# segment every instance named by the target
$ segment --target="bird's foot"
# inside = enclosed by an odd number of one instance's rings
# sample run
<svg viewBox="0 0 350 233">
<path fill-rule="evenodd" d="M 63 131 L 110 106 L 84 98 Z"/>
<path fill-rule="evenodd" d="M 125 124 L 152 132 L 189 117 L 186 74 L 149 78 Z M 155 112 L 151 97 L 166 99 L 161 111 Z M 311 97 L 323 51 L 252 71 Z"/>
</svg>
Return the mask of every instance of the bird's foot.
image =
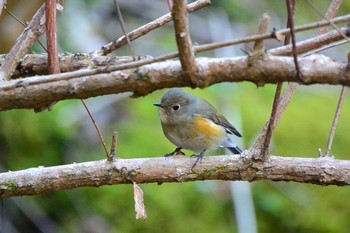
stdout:
<svg viewBox="0 0 350 233">
<path fill-rule="evenodd" d="M 165 158 L 178 154 L 186 155 L 180 150 L 183 149 L 179 147 L 177 148 L 172 152 L 168 154 L 164 155 Z"/>
<path fill-rule="evenodd" d="M 202 162 L 203 156 L 204 158 L 204 154 L 206 150 L 205 148 L 199 155 L 194 154 L 192 155 L 191 156 L 191 157 L 195 157 L 197 158 L 195 162 L 192 166 L 191 169 L 192 169 L 196 166 L 198 162 Z"/>
</svg>

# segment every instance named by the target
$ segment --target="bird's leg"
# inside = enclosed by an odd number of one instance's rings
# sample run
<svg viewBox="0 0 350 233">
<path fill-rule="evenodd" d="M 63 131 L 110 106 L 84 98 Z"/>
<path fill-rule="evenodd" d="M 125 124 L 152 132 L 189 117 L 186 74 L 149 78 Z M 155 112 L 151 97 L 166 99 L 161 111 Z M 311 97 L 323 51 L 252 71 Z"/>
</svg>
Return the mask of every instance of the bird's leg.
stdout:
<svg viewBox="0 0 350 233">
<path fill-rule="evenodd" d="M 201 163 L 204 156 L 205 151 L 206 153 L 206 148 L 198 155 L 193 154 L 195 155 L 191 155 L 191 157 L 197 157 L 197 158 L 191 169 L 192 169 L 196 166 L 199 161 L 200 161 Z"/>
<path fill-rule="evenodd" d="M 181 151 L 182 148 L 181 147 L 177 147 L 174 151 L 170 153 L 165 155 L 164 157 L 168 157 L 173 156 L 173 155 L 178 153 L 179 152 L 184 153 L 182 152 Z"/>
</svg>

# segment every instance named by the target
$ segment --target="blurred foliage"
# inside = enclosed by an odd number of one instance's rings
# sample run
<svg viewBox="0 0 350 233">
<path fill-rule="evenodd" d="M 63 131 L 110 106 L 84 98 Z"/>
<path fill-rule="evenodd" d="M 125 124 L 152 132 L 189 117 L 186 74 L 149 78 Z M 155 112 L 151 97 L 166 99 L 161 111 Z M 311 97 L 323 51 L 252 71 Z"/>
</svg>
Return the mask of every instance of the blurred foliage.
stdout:
<svg viewBox="0 0 350 233">
<path fill-rule="evenodd" d="M 148 216 L 148 220 L 135 220 L 133 189 L 131 185 L 123 185 L 95 188 L 86 188 L 37 196 L 6 199 L 2 201 L 1 220 L 4 229 L 16 229 L 21 232 L 162 232 L 238 232 L 229 186 L 230 182 L 207 181 L 177 184 L 145 184 L 141 186 L 145 194 L 145 202 Z M 36 114 L 26 110 L 14 110 L 0 113 L 0 158 L 2 171 L 23 169 L 40 166 L 51 166 L 70 163 L 105 159 L 105 155 L 90 119 L 79 100 L 70 100 L 57 103 L 52 110 Z M 292 183 L 260 181 L 252 184 L 252 188 L 259 232 L 349 232 L 350 205 L 346 201 L 350 193 L 349 187 L 329 187 Z M 124 94 L 94 98 L 86 100 L 109 146 L 113 130 L 119 131 L 118 154 L 121 158 L 159 157 L 173 150 L 174 146 L 163 135 L 158 117 L 158 111 L 152 104 L 158 102 L 166 90 L 160 90 L 143 98 L 133 99 Z M 299 88 L 274 135 L 271 154 L 284 156 L 318 157 L 318 147 L 324 152 L 338 99 L 340 87 L 314 85 Z M 214 0 L 212 6 L 191 15 L 192 39 L 199 44 L 215 41 L 216 35 L 229 32 L 236 38 L 255 33 L 261 13 L 268 12 L 272 17 L 272 27 L 281 28 L 285 26 L 286 14 L 284 1 L 244 1 Z M 61 51 L 78 52 L 90 52 L 122 35 L 112 1 L 66 1 L 64 13 L 60 13 L 59 32 Z M 275 89 L 275 85 L 267 85 L 261 89 L 250 83 L 224 83 L 201 90 L 185 89 L 208 100 L 222 112 L 232 113 L 235 124 L 244 135 L 242 142 L 246 149 L 250 147 L 269 117 Z M 119 1 L 128 30 L 132 30 L 167 12 L 166 1 L 130 1 Z M 149 54 L 155 56 L 176 50 L 171 23 L 132 43 L 138 55 Z M 334 141 L 332 153 L 339 159 L 349 159 L 348 151 L 350 106 L 347 97 Z M 0 52 L 7 53 L 23 28 L 3 12 L 0 21 Z M 302 1 L 298 1 L 296 20 L 297 24 L 320 20 L 319 16 Z M 16 15 L 28 21 L 36 8 L 28 7 L 25 1 L 10 1 L 8 6 Z M 345 60 L 349 45 L 324 52 L 338 60 Z M 325 12 L 330 1 L 315 1 L 310 1 L 321 12 Z M 345 0 L 339 15 L 349 12 L 350 2 Z M 236 46 L 230 56 L 244 54 L 240 49 L 248 46 Z M 114 55 L 127 55 L 129 50 L 122 48 Z M 276 46 L 276 42 L 268 42 L 267 47 Z M 313 34 L 305 33 L 297 36 L 301 38 Z M 42 2 L 33 2 L 32 6 L 38 7 Z M 214 51 L 204 56 L 218 56 Z M 43 51 L 37 45 L 34 52 Z M 223 153 L 215 150 L 211 155 Z M 230 26 L 223 29 L 222 24 Z M 215 27 L 209 25 L 215 21 Z M 9 33 L 10 28 L 16 32 Z"/>
</svg>

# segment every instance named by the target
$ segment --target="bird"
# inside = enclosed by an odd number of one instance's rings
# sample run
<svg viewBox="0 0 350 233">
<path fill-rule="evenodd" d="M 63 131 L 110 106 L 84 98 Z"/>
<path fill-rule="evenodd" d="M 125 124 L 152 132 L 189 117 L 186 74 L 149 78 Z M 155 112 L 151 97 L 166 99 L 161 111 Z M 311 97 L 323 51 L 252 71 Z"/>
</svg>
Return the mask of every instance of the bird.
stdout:
<svg viewBox="0 0 350 233">
<path fill-rule="evenodd" d="M 220 147 L 225 147 L 235 154 L 241 154 L 242 150 L 238 147 L 236 143 L 228 137 L 228 134 L 234 135 L 241 138 L 242 136 L 235 127 L 208 102 L 206 100 L 196 97 L 180 88 L 173 88 L 166 92 L 159 103 L 153 104 L 159 108 L 159 112 L 162 129 L 164 134 L 176 147 L 174 151 L 164 156 L 168 157 L 181 152 L 181 149 L 190 150 L 198 154 L 191 155 L 197 158 L 191 169 L 193 169 L 199 161 L 202 161 L 204 154 L 208 151 L 214 150 Z"/>
</svg>

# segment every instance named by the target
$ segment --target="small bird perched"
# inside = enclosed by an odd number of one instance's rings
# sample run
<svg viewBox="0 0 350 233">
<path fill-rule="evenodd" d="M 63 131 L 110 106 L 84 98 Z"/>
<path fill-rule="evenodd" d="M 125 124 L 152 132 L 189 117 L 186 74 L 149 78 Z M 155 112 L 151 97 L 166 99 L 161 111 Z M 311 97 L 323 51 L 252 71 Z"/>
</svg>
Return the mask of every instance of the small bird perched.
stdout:
<svg viewBox="0 0 350 233">
<path fill-rule="evenodd" d="M 206 151 L 210 150 L 214 150 L 220 147 L 225 147 L 235 154 L 241 154 L 242 150 L 229 138 L 227 134 L 233 134 L 241 138 L 242 136 L 235 127 L 231 125 L 225 117 L 217 113 L 215 108 L 205 100 L 198 98 L 179 88 L 173 88 L 166 93 L 162 98 L 161 102 L 154 105 L 160 108 L 159 112 L 163 131 L 165 135 L 177 148 L 172 152 L 164 156 L 166 157 L 171 156 L 181 151 L 181 149 L 187 149 L 200 154 L 194 156 L 198 158 L 191 168 L 194 168 L 199 161 L 201 161 Z"/>
</svg>

